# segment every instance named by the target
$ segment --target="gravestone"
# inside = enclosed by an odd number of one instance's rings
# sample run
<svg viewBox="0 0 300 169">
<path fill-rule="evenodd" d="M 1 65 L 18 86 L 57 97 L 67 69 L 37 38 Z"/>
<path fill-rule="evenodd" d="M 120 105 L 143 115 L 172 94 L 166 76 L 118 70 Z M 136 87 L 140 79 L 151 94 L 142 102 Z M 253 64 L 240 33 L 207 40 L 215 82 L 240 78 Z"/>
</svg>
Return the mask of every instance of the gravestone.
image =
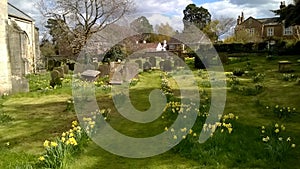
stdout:
<svg viewBox="0 0 300 169">
<path fill-rule="evenodd" d="M 288 72 L 292 71 L 291 66 L 292 63 L 289 61 L 279 61 L 278 64 L 279 64 L 278 71 L 281 72 Z"/>
<path fill-rule="evenodd" d="M 69 66 L 67 65 L 63 65 L 64 74 L 68 74 L 69 72 Z"/>
<path fill-rule="evenodd" d="M 163 70 L 164 62 L 164 61 L 163 59 L 160 63 L 159 61 L 160 70 Z"/>
<path fill-rule="evenodd" d="M 98 69 L 100 72 L 100 77 L 103 77 L 109 75 L 110 71 L 110 66 L 107 64 L 102 64 L 104 65 L 99 65 Z"/>
<path fill-rule="evenodd" d="M 141 60 L 136 60 L 135 63 L 137 63 L 140 70 L 141 69 L 143 68 L 142 61 Z"/>
<path fill-rule="evenodd" d="M 100 75 L 100 71 L 94 70 L 85 70 L 85 71 L 81 73 L 81 76 L 84 80 L 89 81 L 93 81 L 97 80 L 97 79 L 99 76 Z"/>
<path fill-rule="evenodd" d="M 130 81 L 131 79 L 139 77 L 138 76 L 139 68 L 138 64 L 134 63 L 126 62 L 124 66 L 124 70 L 123 75 L 124 76 L 126 81 Z"/>
<path fill-rule="evenodd" d="M 151 70 L 151 64 L 149 62 L 145 62 L 143 65 L 143 71 L 147 71 Z"/>
<path fill-rule="evenodd" d="M 110 79 L 109 83 L 112 85 L 121 85 L 123 82 L 123 77 L 121 72 L 117 71 L 113 73 L 111 71 L 110 75 Z"/>
<path fill-rule="evenodd" d="M 61 67 L 56 67 L 52 70 L 57 70 L 59 73 L 59 78 L 64 78 L 64 69 Z"/>
<path fill-rule="evenodd" d="M 152 55 L 149 59 L 149 61 L 151 65 L 151 67 L 156 67 L 156 58 L 153 56 Z"/>
<path fill-rule="evenodd" d="M 172 62 L 169 60 L 165 60 L 163 66 L 163 71 L 167 72 L 171 72 L 172 70 Z"/>
</svg>

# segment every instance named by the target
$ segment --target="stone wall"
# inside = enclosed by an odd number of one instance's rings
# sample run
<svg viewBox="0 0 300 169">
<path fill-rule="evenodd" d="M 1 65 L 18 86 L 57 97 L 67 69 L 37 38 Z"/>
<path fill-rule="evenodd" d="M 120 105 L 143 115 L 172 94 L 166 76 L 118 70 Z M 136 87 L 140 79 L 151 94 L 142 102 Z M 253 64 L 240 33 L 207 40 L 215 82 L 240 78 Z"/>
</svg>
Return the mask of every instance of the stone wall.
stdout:
<svg viewBox="0 0 300 169">
<path fill-rule="evenodd" d="M 7 7 L 7 0 L 1 0 L 0 3 L 0 95 L 2 95 L 4 93 L 10 93 L 12 89 L 11 78 L 10 64 L 8 55 L 7 44 L 7 32 L 6 27 L 8 18 Z"/>
</svg>

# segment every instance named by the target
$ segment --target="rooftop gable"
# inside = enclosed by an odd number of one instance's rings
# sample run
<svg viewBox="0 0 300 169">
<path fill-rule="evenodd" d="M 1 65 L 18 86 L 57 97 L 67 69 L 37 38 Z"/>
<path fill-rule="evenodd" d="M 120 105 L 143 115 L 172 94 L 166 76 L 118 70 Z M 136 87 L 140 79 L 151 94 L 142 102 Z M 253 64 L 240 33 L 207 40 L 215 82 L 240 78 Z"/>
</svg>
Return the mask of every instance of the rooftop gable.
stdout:
<svg viewBox="0 0 300 169">
<path fill-rule="evenodd" d="M 28 15 L 19 9 L 12 5 L 13 4 L 8 3 L 8 15 L 14 17 L 21 19 L 27 20 L 28 21 L 32 21 L 32 22 L 35 20 Z"/>
</svg>

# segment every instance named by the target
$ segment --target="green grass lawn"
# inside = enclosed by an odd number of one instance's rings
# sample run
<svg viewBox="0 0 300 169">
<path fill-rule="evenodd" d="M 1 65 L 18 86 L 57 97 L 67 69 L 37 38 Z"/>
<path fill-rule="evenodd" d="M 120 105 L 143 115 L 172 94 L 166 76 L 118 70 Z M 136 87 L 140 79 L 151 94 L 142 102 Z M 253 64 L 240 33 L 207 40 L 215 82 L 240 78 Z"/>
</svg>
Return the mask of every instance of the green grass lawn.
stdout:
<svg viewBox="0 0 300 169">
<path fill-rule="evenodd" d="M 297 168 L 300 158 L 300 114 L 300 99 L 299 95 L 300 87 L 296 79 L 289 79 L 282 73 L 278 73 L 278 60 L 289 60 L 293 62 L 292 68 L 295 72 L 287 73 L 300 77 L 300 66 L 297 62 L 300 56 L 283 56 L 277 57 L 273 60 L 268 60 L 263 56 L 251 56 L 247 58 L 224 65 L 225 72 L 232 72 L 237 69 L 242 69 L 248 71 L 242 76 L 237 78 L 236 86 L 239 90 L 232 90 L 231 80 L 227 77 L 227 99 L 224 114 L 232 113 L 239 118 L 232 122 L 234 132 L 230 134 L 217 129 L 216 134 L 201 145 L 195 143 L 192 136 L 185 140 L 174 148 L 160 155 L 143 159 L 134 159 L 117 156 L 106 151 L 93 142 L 89 142 L 81 153 L 76 154 L 68 160 L 66 168 L 113 168 L 217 168 Z M 31 92 L 1 97 L 0 102 L 0 168 L 35 168 L 38 158 L 45 152 L 43 144 L 46 139 L 50 140 L 61 135 L 61 133 L 70 129 L 72 121 L 77 119 L 76 112 L 67 109 L 67 101 L 72 98 L 71 75 L 66 77 L 61 88 L 51 89 L 46 88 L 49 81 L 49 74 L 44 75 L 35 75 L 30 77 Z M 135 123 L 125 118 L 115 109 L 109 92 L 98 89 L 96 90 L 97 102 L 104 108 L 112 109 L 108 121 L 113 128 L 126 135 L 140 137 L 148 137 L 164 132 L 164 128 L 172 123 L 176 116 L 168 114 L 163 114 L 164 118 L 161 117 L 151 123 L 143 124 Z M 140 111 L 146 110 L 151 106 L 148 99 L 150 91 L 161 88 L 160 71 L 142 72 L 139 77 L 139 82 L 134 86 L 130 87 L 130 96 L 133 106 Z M 291 137 L 296 147 L 284 152 L 284 157 L 279 157 L 281 152 L 280 145 L 267 148 L 267 144 L 262 141 L 261 125 L 267 127 L 276 123 L 285 125 L 286 129 L 280 136 L 284 138 Z M 210 97 L 211 90 L 207 73 L 203 71 L 194 70 L 195 77 L 201 94 L 208 93 L 201 96 L 201 100 L 205 97 Z M 296 108 L 296 113 L 286 118 L 279 118 L 266 107 L 274 107 L 278 106 Z M 264 74 L 264 79 L 254 84 L 253 77 L 258 73 Z M 170 87 L 178 94 L 178 85 L 169 77 Z M 264 88 L 256 94 L 254 87 L 259 84 Z"/>
</svg>

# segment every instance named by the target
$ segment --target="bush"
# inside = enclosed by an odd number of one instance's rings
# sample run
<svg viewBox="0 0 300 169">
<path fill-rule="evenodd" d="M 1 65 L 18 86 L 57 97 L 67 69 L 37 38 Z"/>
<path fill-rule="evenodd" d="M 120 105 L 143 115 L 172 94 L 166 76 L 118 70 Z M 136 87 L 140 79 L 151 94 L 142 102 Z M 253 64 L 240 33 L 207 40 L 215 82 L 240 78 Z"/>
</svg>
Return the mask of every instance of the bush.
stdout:
<svg viewBox="0 0 300 169">
<path fill-rule="evenodd" d="M 246 72 L 244 70 L 240 69 L 236 69 L 233 71 L 233 75 L 237 76 L 241 76 Z"/>
<path fill-rule="evenodd" d="M 252 78 L 253 82 L 255 83 L 262 82 L 264 80 L 265 76 L 265 74 L 257 73 L 259 74 L 254 75 Z"/>
</svg>

